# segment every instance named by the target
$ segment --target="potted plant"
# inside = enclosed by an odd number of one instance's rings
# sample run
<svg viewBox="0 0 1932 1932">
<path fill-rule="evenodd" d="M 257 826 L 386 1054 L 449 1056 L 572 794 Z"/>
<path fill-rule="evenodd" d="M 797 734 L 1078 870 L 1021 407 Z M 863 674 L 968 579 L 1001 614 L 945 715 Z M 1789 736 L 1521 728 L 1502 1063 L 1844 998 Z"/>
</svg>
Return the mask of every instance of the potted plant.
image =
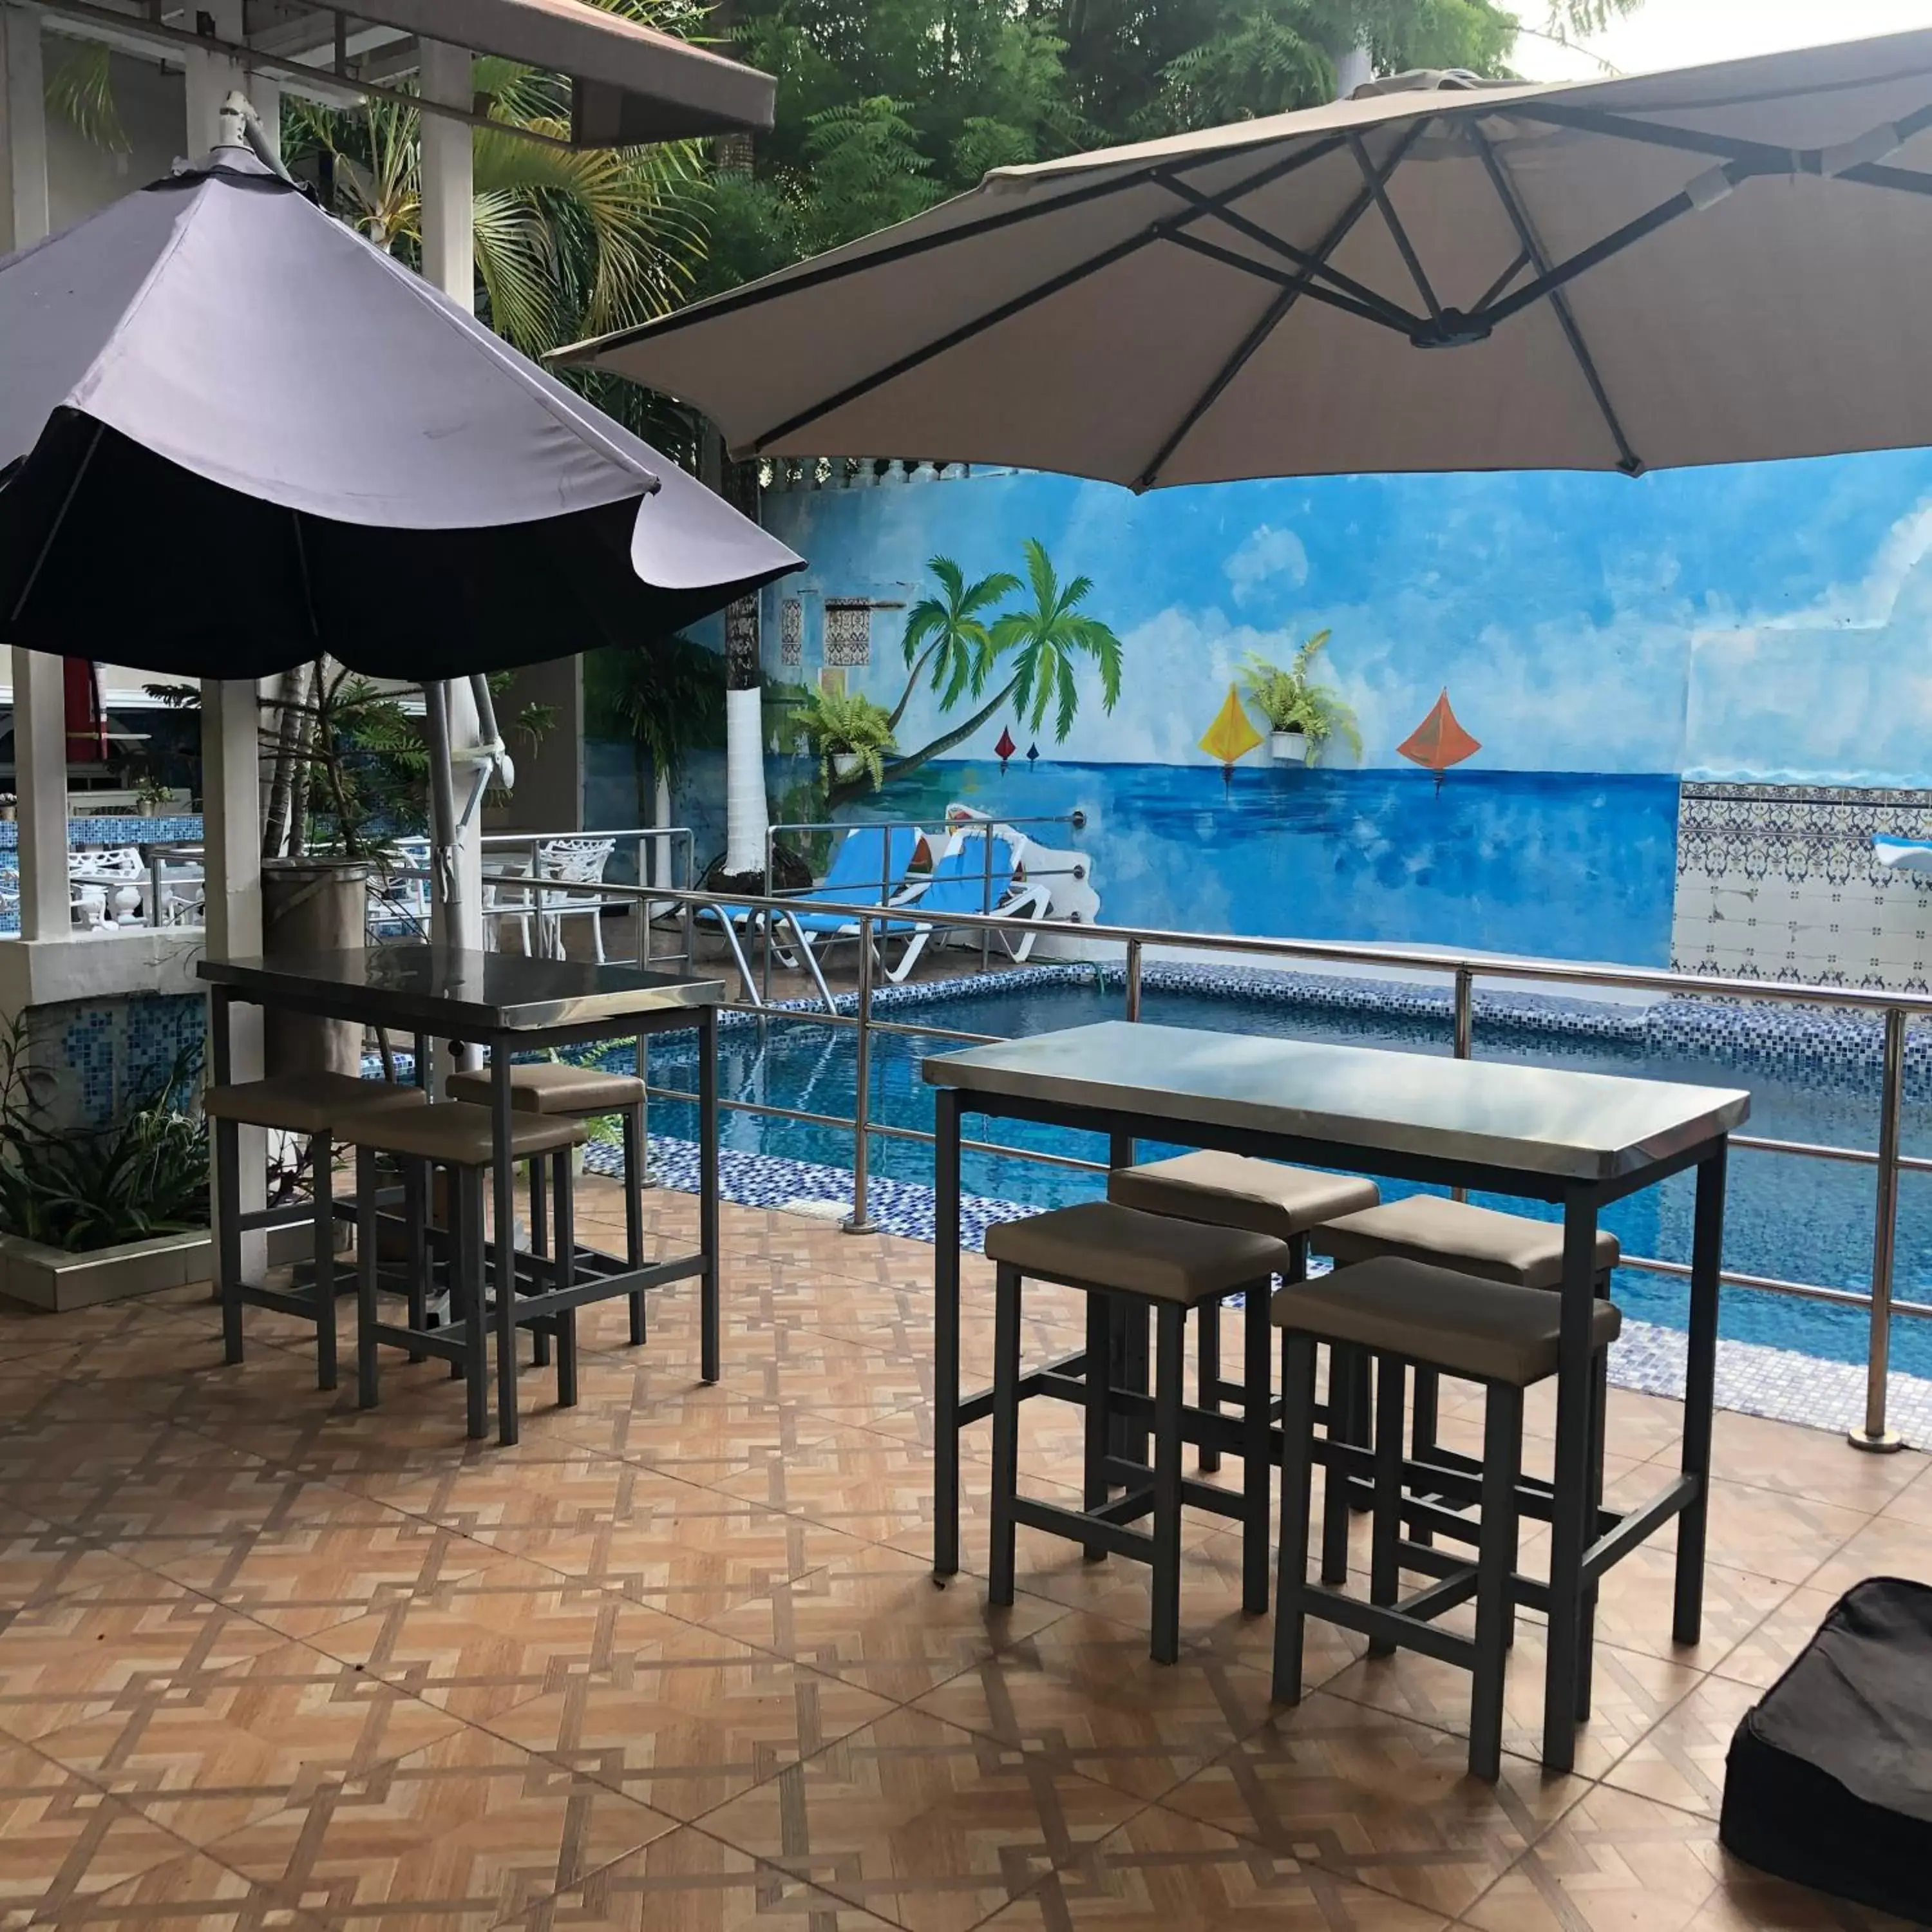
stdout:
<svg viewBox="0 0 1932 1932">
<path fill-rule="evenodd" d="M 896 748 L 892 721 L 883 707 L 862 694 L 820 690 L 809 694 L 796 718 L 796 728 L 819 760 L 827 785 L 864 773 L 876 790 L 883 783 L 884 755 Z"/>
<path fill-rule="evenodd" d="M 142 776 L 134 790 L 138 813 L 143 817 L 160 816 L 172 802 L 174 795 L 172 789 L 152 773 Z"/>
<path fill-rule="evenodd" d="M 16 795 L 10 794 L 0 794 L 0 822 L 12 822 L 16 819 L 17 802 Z"/>
<path fill-rule="evenodd" d="M 1325 628 L 1306 640 L 1286 669 L 1251 652 L 1244 660 L 1241 693 L 1264 720 L 1269 729 L 1270 755 L 1277 762 L 1298 764 L 1318 762 L 1323 746 L 1333 737 L 1340 736 L 1359 758 L 1362 747 L 1355 715 L 1332 687 L 1314 682 L 1311 674 L 1315 659 L 1332 634 Z"/>
</svg>

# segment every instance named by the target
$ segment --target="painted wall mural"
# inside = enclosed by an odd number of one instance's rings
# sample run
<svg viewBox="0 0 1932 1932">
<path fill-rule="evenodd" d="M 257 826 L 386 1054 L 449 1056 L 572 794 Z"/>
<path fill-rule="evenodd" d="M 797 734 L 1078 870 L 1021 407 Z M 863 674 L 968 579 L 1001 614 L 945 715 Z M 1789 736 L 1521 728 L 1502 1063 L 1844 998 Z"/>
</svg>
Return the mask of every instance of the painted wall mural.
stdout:
<svg viewBox="0 0 1932 1932">
<path fill-rule="evenodd" d="M 1678 950 L 1720 970 L 1742 963 L 1711 952 L 1709 878 L 1696 871 L 1691 917 L 1678 901 L 1680 780 L 1699 780 L 1702 819 L 1730 786 L 1766 798 L 1932 787 L 1932 451 L 1646 478 L 1510 475 L 1264 482 L 1148 495 L 1042 475 L 991 472 L 861 489 L 772 490 L 765 520 L 812 567 L 770 593 L 764 629 L 773 680 L 868 698 L 893 721 L 885 785 L 834 788 L 846 814 L 938 817 L 954 800 L 1008 814 L 1084 806 L 1105 917 L 1185 928 L 1380 940 L 1663 964 Z M 1888 975 L 1924 953 L 1918 940 L 1882 947 Z M 1778 951 L 1822 960 L 1829 949 L 1786 934 Z M 1112 643 L 1072 632 L 1047 647 L 1055 626 L 1094 623 Z M 1042 682 L 1016 683 L 1030 636 Z M 1916 891 L 1894 892 L 1903 919 L 1923 921 Z"/>
</svg>

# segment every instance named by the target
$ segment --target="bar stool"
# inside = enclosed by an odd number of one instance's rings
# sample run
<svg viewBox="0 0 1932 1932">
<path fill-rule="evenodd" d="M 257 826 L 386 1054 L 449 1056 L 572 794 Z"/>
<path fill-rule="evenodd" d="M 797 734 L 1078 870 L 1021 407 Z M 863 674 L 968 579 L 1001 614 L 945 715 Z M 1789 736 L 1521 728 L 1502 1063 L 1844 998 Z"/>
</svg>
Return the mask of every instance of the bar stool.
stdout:
<svg viewBox="0 0 1932 1932">
<path fill-rule="evenodd" d="M 1292 1283 L 1306 1279 L 1310 1231 L 1323 1223 L 1376 1206 L 1381 1196 L 1373 1181 L 1217 1151 L 1204 1150 L 1111 1172 L 1107 1198 L 1119 1205 L 1188 1221 L 1262 1234 L 1288 1244 L 1291 1258 L 1282 1278 Z M 1202 1303 L 1197 1317 L 1197 1385 L 1200 1407 L 1216 1412 L 1223 1401 L 1244 1401 L 1242 1384 L 1224 1382 L 1220 1375 L 1220 1299 Z M 1331 1397 L 1346 1380 L 1366 1405 L 1361 1372 L 1342 1359 L 1330 1367 Z M 1198 1460 L 1201 1470 L 1210 1474 L 1220 1467 L 1220 1450 L 1204 1445 Z"/>
<path fill-rule="evenodd" d="M 1244 1529 L 1244 1608 L 1256 1614 L 1267 1609 L 1269 1481 L 1271 1457 L 1268 1294 L 1274 1277 L 1289 1264 L 1287 1245 L 1263 1234 L 1190 1223 L 1097 1202 L 989 1227 L 985 1252 L 997 1264 L 990 1603 L 1010 1606 L 1014 1599 L 1017 1526 L 1022 1523 L 1081 1543 L 1090 1558 L 1112 1552 L 1150 1564 L 1154 1573 L 1150 1652 L 1155 1662 L 1172 1663 L 1178 1653 L 1181 1511 L 1184 1502 L 1235 1519 Z M 1088 1295 L 1083 1400 L 1085 1415 L 1083 1508 L 1076 1511 L 1018 1495 L 1019 1408 L 1030 1388 L 1019 1363 L 1023 1286 L 1028 1278 L 1073 1287 Z M 1238 1432 L 1218 1416 L 1184 1408 L 1185 1322 L 1189 1310 L 1244 1288 L 1247 1292 L 1244 1406 Z M 1112 1298 L 1120 1298 L 1154 1310 L 1156 1328 L 1154 1398 L 1111 1388 L 1108 1368 Z M 1244 1460 L 1240 1494 L 1184 1478 L 1182 1442 L 1226 1432 Z M 1151 1408 L 1154 1444 L 1151 1468 L 1108 1456 L 1109 1420 L 1117 1408 L 1143 1415 Z M 1125 1483 L 1127 1493 L 1109 1502 L 1113 1482 Z M 1128 1526 L 1151 1514 L 1151 1533 Z"/>
<path fill-rule="evenodd" d="M 222 1308 L 225 1360 L 236 1365 L 244 1360 L 243 1308 L 260 1306 L 313 1322 L 316 1328 L 318 1386 L 326 1391 L 337 1387 L 333 1171 L 335 1147 L 351 1142 L 355 1124 L 375 1112 L 418 1108 L 427 1098 L 420 1089 L 325 1072 L 311 1072 L 209 1088 L 203 1096 L 204 1114 L 214 1124 L 217 1294 Z M 238 1130 L 244 1125 L 305 1138 L 314 1177 L 314 1200 L 310 1208 L 240 1211 Z M 243 1234 L 292 1225 L 304 1219 L 312 1221 L 314 1282 L 309 1292 L 280 1290 L 243 1280 L 240 1244 Z"/>
<path fill-rule="evenodd" d="M 351 1124 L 349 1132 L 358 1149 L 358 1396 L 363 1409 L 377 1406 L 380 1345 L 404 1348 L 413 1360 L 431 1355 L 448 1360 L 466 1382 L 468 1435 L 478 1439 L 487 1432 L 488 1336 L 484 1179 L 496 1158 L 492 1110 L 461 1102 L 422 1108 L 372 1112 Z M 424 1325 L 420 1222 L 412 1222 L 409 1325 L 385 1324 L 380 1316 L 375 1208 L 377 1156 L 384 1154 L 444 1168 L 452 1176 L 454 1205 L 449 1240 L 452 1323 L 430 1330 Z M 568 1292 L 572 1283 L 575 1247 L 569 1156 L 586 1135 L 578 1120 L 522 1112 L 510 1123 L 512 1161 L 553 1160 L 556 1243 L 554 1258 L 536 1260 L 533 1285 Z M 574 1311 L 568 1308 L 551 1318 L 556 1339 L 558 1401 L 566 1407 L 577 1400 Z"/>
<path fill-rule="evenodd" d="M 622 1121 L 626 1268 L 633 1270 L 644 1267 L 642 1197 L 647 1156 L 645 1126 L 646 1083 L 641 1078 L 578 1065 L 545 1060 L 514 1065 L 511 1072 L 512 1103 L 516 1112 L 580 1120 L 616 1114 Z M 446 1083 L 451 1100 L 490 1106 L 494 1100 L 492 1075 L 487 1070 L 452 1073 Z M 532 1241 L 534 1251 L 541 1256 L 546 1220 L 543 1163 L 533 1161 L 530 1168 Z M 641 1346 L 646 1336 L 646 1296 L 640 1289 L 630 1294 L 630 1342 Z"/>
<path fill-rule="evenodd" d="M 1284 1448 L 1274 1695 L 1289 1705 L 1300 1702 L 1306 1618 L 1311 1614 L 1368 1636 L 1372 1656 L 1412 1648 L 1472 1672 L 1468 1767 L 1474 1775 L 1493 1783 L 1500 1773 L 1505 1663 L 1514 1628 L 1524 1390 L 1556 1371 L 1562 1304 L 1552 1294 L 1400 1258 L 1384 1258 L 1340 1269 L 1321 1280 L 1284 1288 L 1274 1297 L 1271 1319 L 1283 1331 Z M 1485 1389 L 1486 1412 L 1474 1563 L 1447 1559 L 1431 1545 L 1408 1541 L 1402 1533 L 1412 1490 L 1429 1487 L 1427 1467 L 1404 1458 L 1402 1426 L 1410 1366 L 1475 1380 Z M 1372 1474 L 1373 1523 L 1369 1602 L 1306 1579 L 1312 1464 L 1318 1460 L 1326 1469 L 1326 1511 L 1340 1510 L 1351 1464 Z M 1333 1440 L 1317 1443 L 1312 1411 L 1317 1342 L 1366 1349 L 1378 1366 L 1374 1450 Z M 1599 1362 L 1621 1329 L 1620 1310 L 1601 1300 L 1593 1309 L 1592 1347 Z M 1473 1639 L 1439 1629 L 1432 1620 L 1473 1596 L 1477 1606 Z M 1405 1600 L 1400 1596 L 1400 1574 L 1407 1567 L 1438 1580 Z M 1591 1650 L 1591 1620 L 1585 1620 L 1582 1654 Z"/>
</svg>

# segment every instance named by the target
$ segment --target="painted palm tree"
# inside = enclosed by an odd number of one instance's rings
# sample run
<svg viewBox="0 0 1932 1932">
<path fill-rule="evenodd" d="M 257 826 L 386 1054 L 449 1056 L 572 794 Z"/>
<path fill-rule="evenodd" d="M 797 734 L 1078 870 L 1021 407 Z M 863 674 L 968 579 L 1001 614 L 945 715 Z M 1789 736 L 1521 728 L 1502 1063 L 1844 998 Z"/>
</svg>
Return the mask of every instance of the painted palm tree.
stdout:
<svg viewBox="0 0 1932 1932">
<path fill-rule="evenodd" d="M 1103 708 L 1111 713 L 1120 695 L 1123 657 L 1121 642 L 1108 626 L 1080 609 L 1094 588 L 1090 578 L 1081 575 L 1061 585 L 1045 546 L 1032 538 L 1025 542 L 1026 580 L 1010 579 L 1001 595 L 1029 591 L 1030 603 L 1002 614 L 988 626 L 986 650 L 969 640 L 962 648 L 969 667 L 964 683 L 955 688 L 949 672 L 942 712 L 969 691 L 976 699 L 1001 669 L 1006 674 L 998 689 L 968 718 L 914 752 L 886 764 L 883 777 L 887 784 L 944 755 L 976 734 L 1010 702 L 1018 718 L 1037 734 L 1052 710 L 1055 740 L 1064 742 L 1078 714 L 1081 670 L 1089 664 L 1099 669 Z M 857 795 L 864 782 L 848 780 L 831 787 L 829 802 L 835 806 Z M 976 626 L 981 604 L 965 620 Z"/>
<path fill-rule="evenodd" d="M 941 711 L 949 710 L 969 688 L 976 697 L 982 691 L 994 662 L 995 651 L 990 632 L 981 614 L 1022 587 L 1018 578 L 1009 572 L 993 572 L 968 584 L 958 564 L 950 558 L 936 555 L 928 565 L 940 589 L 916 603 L 908 614 L 904 635 L 904 655 L 910 674 L 904 691 L 889 717 L 893 728 L 899 723 L 922 674 L 929 676 L 930 688 L 940 698 Z"/>
<path fill-rule="evenodd" d="M 1084 656 L 1099 668 L 1103 709 L 1110 713 L 1119 699 L 1123 651 L 1119 639 L 1106 625 L 1078 609 L 1093 590 L 1092 579 L 1082 574 L 1061 586 L 1045 548 L 1037 540 L 1028 539 L 1024 549 L 1033 606 L 1002 616 L 992 627 L 992 640 L 996 653 L 1014 655 L 1015 671 L 1010 688 L 1018 714 L 1036 734 L 1051 708 L 1054 710 L 1055 742 L 1064 742 L 1077 715 L 1079 699 L 1078 661 Z"/>
</svg>

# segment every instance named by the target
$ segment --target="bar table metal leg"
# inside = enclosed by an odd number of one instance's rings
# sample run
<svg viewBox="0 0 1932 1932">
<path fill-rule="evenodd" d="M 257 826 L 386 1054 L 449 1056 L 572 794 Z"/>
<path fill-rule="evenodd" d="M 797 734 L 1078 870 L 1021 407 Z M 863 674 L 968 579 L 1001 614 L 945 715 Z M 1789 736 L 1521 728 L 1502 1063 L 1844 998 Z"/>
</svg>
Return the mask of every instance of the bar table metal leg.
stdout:
<svg viewBox="0 0 1932 1932">
<path fill-rule="evenodd" d="M 495 1334 L 497 1353 L 498 1432 L 500 1443 L 512 1446 L 519 1440 L 516 1384 L 517 1382 L 514 1175 L 512 1158 L 512 1096 L 509 1043 L 500 1036 L 491 1042 L 494 1238 Z"/>
<path fill-rule="evenodd" d="M 959 1453 L 958 1430 L 960 1343 L 961 1098 L 956 1091 L 942 1090 L 935 1096 L 934 1189 L 935 1384 L 934 1396 L 934 1576 L 942 1582 L 958 1572 Z"/>
<path fill-rule="evenodd" d="M 706 1007 L 700 1019 L 700 1248 L 704 1264 L 701 1280 L 701 1381 L 716 1384 L 721 1375 L 719 1124 L 718 1083 L 718 1027 L 716 1009 Z"/>
<path fill-rule="evenodd" d="M 1588 1478 L 1597 1215 L 1595 1196 L 1580 1191 L 1566 1197 L 1549 1598 L 1543 1760 L 1546 1771 L 1564 1773 L 1574 1768 L 1579 1669 L 1583 1641 L 1582 1559 L 1594 1526 L 1586 1523 L 1590 1487 Z"/>
<path fill-rule="evenodd" d="M 1696 1168 L 1684 1432 L 1681 1460 L 1682 1471 L 1696 1480 L 1696 1495 L 1681 1514 L 1678 1522 L 1673 1638 L 1679 1644 L 1696 1644 L 1701 1634 L 1704 1561 L 1707 1530 L 1724 1215 L 1727 1167 L 1727 1145 L 1722 1144 Z"/>
</svg>

